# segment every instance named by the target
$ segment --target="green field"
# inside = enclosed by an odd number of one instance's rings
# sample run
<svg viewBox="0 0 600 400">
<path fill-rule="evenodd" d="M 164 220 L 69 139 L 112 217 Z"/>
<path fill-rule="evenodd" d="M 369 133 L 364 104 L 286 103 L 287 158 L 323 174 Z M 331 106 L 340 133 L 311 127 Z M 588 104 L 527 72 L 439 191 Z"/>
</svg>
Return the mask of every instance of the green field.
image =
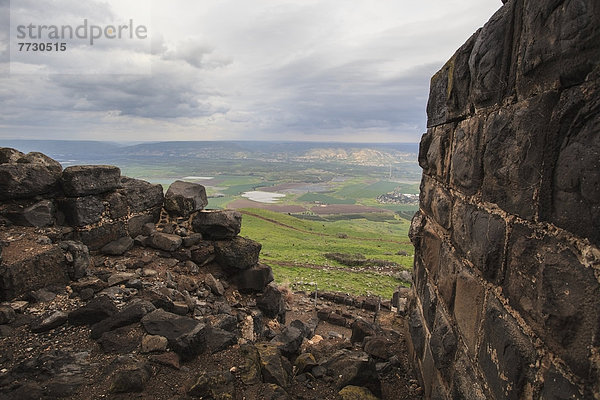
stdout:
<svg viewBox="0 0 600 400">
<path fill-rule="evenodd" d="M 408 239 L 407 234 L 410 222 L 390 214 L 387 222 L 375 222 L 364 219 L 348 219 L 332 222 L 303 220 L 289 215 L 257 209 L 243 209 L 242 235 L 257 241 L 263 245 L 261 256 L 263 262 L 273 267 L 276 281 L 280 283 L 298 284 L 316 281 L 321 289 L 360 294 L 376 294 L 388 299 L 396 287 L 403 283 L 394 276 L 403 269 L 410 269 L 412 265 L 413 248 Z M 348 267 L 326 258 L 324 254 L 329 252 L 336 252 L 352 254 L 360 253 L 366 257 L 393 262 L 398 266 L 387 275 L 355 267 Z M 410 256 L 395 255 L 399 251 L 406 251 Z"/>
</svg>

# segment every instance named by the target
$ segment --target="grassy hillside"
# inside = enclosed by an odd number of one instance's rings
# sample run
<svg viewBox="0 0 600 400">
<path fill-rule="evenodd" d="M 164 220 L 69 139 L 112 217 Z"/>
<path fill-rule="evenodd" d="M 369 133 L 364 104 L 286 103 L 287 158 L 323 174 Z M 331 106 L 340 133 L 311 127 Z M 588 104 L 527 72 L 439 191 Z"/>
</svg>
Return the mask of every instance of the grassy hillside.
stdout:
<svg viewBox="0 0 600 400">
<path fill-rule="evenodd" d="M 276 281 L 280 283 L 290 283 L 296 288 L 301 287 L 302 283 L 317 282 L 320 289 L 363 294 L 371 293 L 389 298 L 397 286 L 402 283 L 396 275 L 404 269 L 409 269 L 412 264 L 413 248 L 408 239 L 407 234 L 410 222 L 390 214 L 386 222 L 375 222 L 364 219 L 337 220 L 333 222 L 304 220 L 288 215 L 259 209 L 243 209 L 242 235 L 258 241 L 263 245 L 261 260 L 273 267 Z M 384 260 L 394 264 L 382 271 L 375 267 L 350 267 L 333 260 L 327 259 L 324 255 L 332 252 L 354 255 L 358 253 L 368 259 Z M 408 252 L 408 256 L 396 255 L 400 251 Z"/>
</svg>

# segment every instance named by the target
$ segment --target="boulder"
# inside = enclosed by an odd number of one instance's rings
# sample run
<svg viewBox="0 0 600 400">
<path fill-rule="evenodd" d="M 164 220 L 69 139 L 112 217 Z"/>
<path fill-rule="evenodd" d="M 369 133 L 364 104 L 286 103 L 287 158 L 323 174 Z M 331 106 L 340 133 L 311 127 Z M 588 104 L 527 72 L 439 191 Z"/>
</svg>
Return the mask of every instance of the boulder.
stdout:
<svg viewBox="0 0 600 400">
<path fill-rule="evenodd" d="M 180 247 L 182 243 L 182 239 L 180 236 L 159 232 L 155 232 L 151 238 L 151 246 L 157 249 L 169 252 L 175 251 Z"/>
<path fill-rule="evenodd" d="M 16 314 L 13 308 L 9 306 L 0 305 L 0 325 L 3 325 L 8 324 L 12 322 L 16 319 Z"/>
<path fill-rule="evenodd" d="M 142 353 L 163 352 L 167 350 L 168 341 L 166 337 L 158 335 L 145 335 L 142 340 L 141 345 L 141 349 Z"/>
<path fill-rule="evenodd" d="M 0 164 L 9 164 L 16 163 L 18 159 L 22 158 L 25 154 L 15 149 L 11 148 L 4 147 L 0 147 Z"/>
<path fill-rule="evenodd" d="M 230 239 L 239 234 L 241 227 L 241 222 L 242 218 L 241 213 L 233 210 L 203 210 L 194 215 L 192 222 L 192 227 L 194 232 L 202 234 L 205 239 L 212 240 L 219 240 Z"/>
<path fill-rule="evenodd" d="M 208 327 L 204 324 L 194 319 L 174 314 L 161 309 L 157 309 L 142 318 L 142 324 L 147 333 L 166 337 L 171 348 L 185 360 L 192 359 L 206 348 L 206 337 L 208 333 Z"/>
<path fill-rule="evenodd" d="M 228 371 L 222 371 L 204 372 L 206 371 L 200 373 L 195 382 L 188 391 L 188 395 L 195 398 L 210 399 L 232 399 L 235 393 L 234 378 L 232 374 Z"/>
<path fill-rule="evenodd" d="M 110 392 L 115 393 L 137 393 L 142 392 L 151 376 L 151 366 L 145 361 L 130 364 L 116 371 L 113 376 L 110 388 Z"/>
<path fill-rule="evenodd" d="M 77 197 L 98 194 L 108 192 L 117 189 L 121 187 L 120 176 L 120 170 L 117 166 L 99 165 L 80 165 L 66 168 L 63 172 L 61 181 L 63 190 L 66 196 L 71 197 Z"/>
<path fill-rule="evenodd" d="M 303 374 L 301 373 L 311 372 L 312 368 L 318 365 L 315 358 L 313 354 L 309 353 L 303 353 L 298 356 L 294 362 L 294 366 L 296 367 L 297 374 Z"/>
<path fill-rule="evenodd" d="M 258 292 L 263 290 L 274 279 L 271 267 L 263 264 L 259 264 L 251 268 L 243 271 L 242 271 L 233 277 L 232 281 L 237 287 L 240 292 Z"/>
<path fill-rule="evenodd" d="M 210 288 L 212 293 L 216 295 L 221 296 L 224 294 L 225 290 L 222 283 L 219 280 L 215 279 L 213 275 L 209 273 L 205 276 L 204 281 L 206 285 Z"/>
<path fill-rule="evenodd" d="M 67 322 L 68 316 L 66 313 L 59 311 L 55 311 L 39 318 L 32 322 L 30 326 L 32 332 L 37 333 L 45 332 L 56 328 L 62 325 Z"/>
<path fill-rule="evenodd" d="M 369 336 L 364 339 L 363 349 L 366 353 L 375 358 L 382 360 L 388 360 L 392 355 L 390 348 L 394 344 L 390 339 L 380 336 Z"/>
<path fill-rule="evenodd" d="M 187 218 L 194 212 L 202 210 L 208 203 L 205 187 L 199 184 L 181 181 L 175 181 L 170 186 L 165 195 L 164 204 L 164 208 L 170 215 L 180 217 Z"/>
<path fill-rule="evenodd" d="M 127 354 L 132 352 L 139 348 L 141 340 L 141 334 L 135 329 L 127 326 L 106 332 L 98 339 L 98 343 L 104 352 L 104 353 L 121 354 Z"/>
<path fill-rule="evenodd" d="M 93 325 L 91 331 L 91 336 L 94 340 L 100 338 L 104 333 L 139 321 L 147 314 L 156 309 L 150 302 L 143 300 L 139 301 L 133 301 L 117 313 Z"/>
<path fill-rule="evenodd" d="M 206 339 L 206 344 L 208 351 L 212 353 L 216 353 L 229 347 L 237 343 L 237 335 L 231 332 L 218 328 L 214 327 L 210 327 Z"/>
<path fill-rule="evenodd" d="M 378 396 L 381 396 L 381 387 L 376 368 L 374 363 L 364 351 L 355 351 L 343 349 L 338 351 L 326 360 L 321 363 L 326 368 L 331 376 L 336 377 L 336 388 L 341 389 L 349 385 L 358 386 L 364 386 L 370 389 L 371 392 Z"/>
<path fill-rule="evenodd" d="M 353 343 L 362 343 L 365 337 L 370 336 L 375 336 L 379 333 L 380 329 L 373 324 L 361 318 L 357 318 L 351 325 L 352 332 L 351 341 Z"/>
<path fill-rule="evenodd" d="M 114 315 L 118 312 L 118 309 L 112 300 L 105 296 L 100 296 L 91 300 L 83 306 L 70 312 L 68 316 L 69 323 L 73 325 L 92 325 Z"/>
<path fill-rule="evenodd" d="M 31 198 L 39 195 L 50 194 L 55 194 L 59 188 L 60 171 L 44 165 L 25 163 L 17 163 L 13 164 L 0 164 L 0 200 L 23 199 Z"/>
<path fill-rule="evenodd" d="M 86 245 L 80 242 L 72 241 L 64 241 L 59 243 L 60 248 L 65 252 L 65 258 L 67 262 L 67 270 L 70 280 L 79 280 L 88 274 L 90 263 L 89 249 Z"/>
<path fill-rule="evenodd" d="M 258 264 L 259 256 L 262 245 L 255 241 L 241 237 L 235 237 L 234 239 L 225 241 L 218 241 L 214 242 L 214 245 L 216 260 L 220 265 L 228 269 L 237 270 L 244 270 L 249 268 Z"/>
<path fill-rule="evenodd" d="M 40 289 L 52 284 L 66 285 L 70 279 L 69 272 L 70 266 L 67 258 L 59 246 L 55 245 L 38 245 L 31 243 L 32 250 L 22 257 L 16 260 L 9 260 L 5 258 L 0 269 L 0 300 L 9 300 L 34 290 Z"/>
<path fill-rule="evenodd" d="M 58 199 L 57 201 L 58 207 L 65 224 L 76 227 L 81 227 L 99 222 L 100 221 L 105 210 L 105 207 L 102 199 L 97 196 L 85 196 L 81 197 L 75 197 Z"/>
<path fill-rule="evenodd" d="M 119 189 L 119 193 L 124 194 L 130 213 L 134 214 L 148 211 L 153 217 L 153 222 L 157 222 L 164 200 L 163 187 L 159 184 L 152 184 L 146 181 L 125 177 L 121 177 L 120 182 L 122 188 Z"/>
<path fill-rule="evenodd" d="M 36 227 L 44 227 L 53 225 L 55 221 L 56 210 L 53 201 L 49 200 L 42 200 L 26 208 L 23 212 L 23 217 L 27 224 L 28 225 Z"/>
<path fill-rule="evenodd" d="M 122 255 L 126 252 L 132 249 L 134 244 L 134 240 L 129 236 L 125 236 L 121 238 L 109 243 L 100 249 L 101 253 L 108 255 Z"/>
<path fill-rule="evenodd" d="M 271 342 L 277 345 L 283 355 L 289 358 L 294 356 L 298 354 L 304 338 L 303 332 L 297 328 L 290 326 L 284 328 L 282 332 L 274 337 Z"/>
<path fill-rule="evenodd" d="M 255 345 L 259 355 L 262 375 L 264 383 L 273 383 L 285 388 L 290 385 L 292 371 L 291 364 L 281 355 L 280 351 L 276 345 L 260 343 Z"/>
<path fill-rule="evenodd" d="M 283 293 L 273 284 L 269 284 L 266 288 L 262 296 L 256 300 L 256 304 L 266 317 L 271 318 L 276 318 L 283 323 L 285 322 L 285 311 L 286 307 Z"/>
</svg>

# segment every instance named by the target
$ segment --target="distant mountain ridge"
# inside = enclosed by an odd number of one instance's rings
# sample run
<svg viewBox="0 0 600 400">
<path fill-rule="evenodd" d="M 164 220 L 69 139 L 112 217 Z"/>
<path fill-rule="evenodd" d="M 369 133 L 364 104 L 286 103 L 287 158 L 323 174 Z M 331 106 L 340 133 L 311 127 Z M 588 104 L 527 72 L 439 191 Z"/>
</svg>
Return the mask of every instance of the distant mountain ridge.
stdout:
<svg viewBox="0 0 600 400">
<path fill-rule="evenodd" d="M 0 147 L 12 147 L 25 152 L 38 151 L 63 161 L 72 160 L 87 163 L 107 162 L 125 158 L 175 158 L 226 160 L 236 160 L 251 159 L 267 161 L 332 162 L 379 166 L 405 162 L 415 162 L 418 154 L 418 143 L 346 143 L 324 142 L 274 142 L 252 141 L 177 141 L 153 142 L 129 145 L 101 141 L 37 140 L 0 140 Z"/>
</svg>

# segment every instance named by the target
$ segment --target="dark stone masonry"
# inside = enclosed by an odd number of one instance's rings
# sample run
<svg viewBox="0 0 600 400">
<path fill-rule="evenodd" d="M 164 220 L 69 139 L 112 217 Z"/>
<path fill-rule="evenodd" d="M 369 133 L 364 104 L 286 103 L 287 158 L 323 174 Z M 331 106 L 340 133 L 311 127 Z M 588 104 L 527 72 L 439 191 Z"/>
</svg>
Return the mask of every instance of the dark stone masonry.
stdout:
<svg viewBox="0 0 600 400">
<path fill-rule="evenodd" d="M 513 0 L 507 1 L 482 29 L 478 30 L 454 55 L 432 79 L 428 108 L 428 130 L 421 142 L 419 161 L 423 169 L 420 210 L 413 219 L 410 236 L 416 248 L 414 269 L 415 285 L 407 310 L 411 357 L 428 399 L 600 399 L 600 2 L 592 0 L 554 1 Z"/>
</svg>

